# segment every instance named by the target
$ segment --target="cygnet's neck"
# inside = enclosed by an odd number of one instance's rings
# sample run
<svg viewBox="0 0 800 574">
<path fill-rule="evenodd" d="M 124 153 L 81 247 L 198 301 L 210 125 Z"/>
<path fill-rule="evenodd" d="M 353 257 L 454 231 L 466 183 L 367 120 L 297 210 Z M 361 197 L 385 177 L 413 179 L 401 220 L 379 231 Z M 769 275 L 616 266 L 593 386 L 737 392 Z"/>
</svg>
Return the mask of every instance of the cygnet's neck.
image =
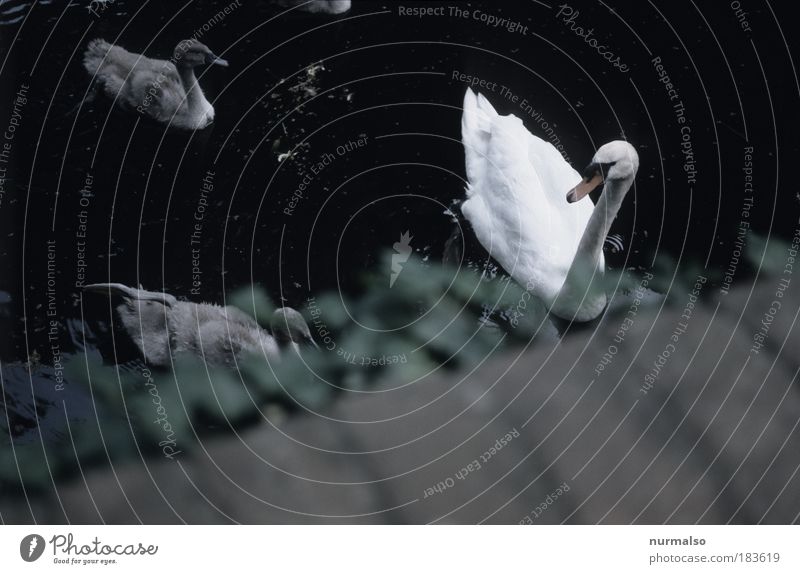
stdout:
<svg viewBox="0 0 800 574">
<path fill-rule="evenodd" d="M 185 66 L 177 65 L 177 70 L 187 95 L 187 104 L 189 108 L 193 110 L 198 108 L 202 103 L 204 97 L 194 72 L 194 68 L 190 66 Z"/>
</svg>

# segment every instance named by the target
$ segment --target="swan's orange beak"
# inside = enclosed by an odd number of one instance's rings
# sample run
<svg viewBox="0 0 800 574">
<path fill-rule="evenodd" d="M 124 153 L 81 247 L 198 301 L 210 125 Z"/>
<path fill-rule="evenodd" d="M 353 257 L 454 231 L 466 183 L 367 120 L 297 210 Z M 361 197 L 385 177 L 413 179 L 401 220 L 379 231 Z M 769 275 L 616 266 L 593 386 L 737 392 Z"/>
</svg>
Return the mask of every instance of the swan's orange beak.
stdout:
<svg viewBox="0 0 800 574">
<path fill-rule="evenodd" d="M 585 178 L 574 188 L 567 193 L 567 202 L 572 203 L 577 202 L 594 190 L 597 186 L 601 185 L 604 181 L 602 173 L 598 171 L 596 174 L 589 178 Z"/>
</svg>

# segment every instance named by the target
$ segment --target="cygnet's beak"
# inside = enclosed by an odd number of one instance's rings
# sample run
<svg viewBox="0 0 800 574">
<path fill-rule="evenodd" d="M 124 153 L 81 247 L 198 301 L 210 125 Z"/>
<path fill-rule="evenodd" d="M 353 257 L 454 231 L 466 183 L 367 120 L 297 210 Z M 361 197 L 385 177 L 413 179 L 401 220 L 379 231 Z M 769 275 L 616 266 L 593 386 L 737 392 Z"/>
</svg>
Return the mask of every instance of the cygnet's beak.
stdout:
<svg viewBox="0 0 800 574">
<path fill-rule="evenodd" d="M 210 52 L 206 57 L 206 64 L 214 64 L 226 67 L 228 66 L 228 61 L 217 56 Z"/>
<path fill-rule="evenodd" d="M 567 200 L 570 204 L 580 200 L 604 182 L 602 170 L 600 164 L 592 163 L 583 171 L 583 180 L 575 187 L 568 192 Z"/>
</svg>

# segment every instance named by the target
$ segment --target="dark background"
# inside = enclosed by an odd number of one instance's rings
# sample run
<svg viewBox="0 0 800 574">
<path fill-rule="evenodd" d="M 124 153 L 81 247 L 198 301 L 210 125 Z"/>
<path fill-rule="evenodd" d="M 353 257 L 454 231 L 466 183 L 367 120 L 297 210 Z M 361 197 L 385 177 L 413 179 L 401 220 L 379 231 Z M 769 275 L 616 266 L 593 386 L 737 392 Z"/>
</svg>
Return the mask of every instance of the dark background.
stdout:
<svg viewBox="0 0 800 574">
<path fill-rule="evenodd" d="M 579 26 L 589 27 L 631 68 L 628 74 L 611 67 L 540 2 L 443 2 L 504 16 L 528 26 L 528 35 L 514 34 L 468 19 L 398 17 L 397 3 L 354 0 L 353 10 L 337 18 L 296 13 L 274 18 L 281 10 L 267 2 L 245 2 L 201 38 L 231 66 L 202 70 L 201 85 L 216 109 L 215 124 L 199 133 L 172 131 L 110 106 L 102 96 L 86 102 L 90 79 L 80 63 L 86 44 L 96 36 L 152 57 L 168 58 L 178 40 L 189 36 L 227 3 L 206 1 L 182 3 L 116 1 L 96 19 L 79 4 L 4 2 L 0 8 L 0 129 L 5 129 L 19 84 L 30 85 L 0 213 L 0 361 L 25 362 L 36 349 L 47 364 L 47 240 L 56 241 L 59 340 L 64 353 L 76 350 L 76 324 L 108 318 L 108 302 L 81 298 L 75 287 L 79 193 L 88 172 L 94 177 L 88 220 L 87 282 L 118 282 L 167 291 L 195 301 L 222 301 L 233 289 L 256 282 L 265 287 L 274 300 L 301 307 L 308 296 L 339 289 L 353 297 L 365 292 L 362 274 L 408 229 L 418 255 L 438 262 L 453 223 L 443 210 L 462 195 L 465 177 L 460 132 L 461 103 L 466 86 L 450 77 L 455 70 L 501 83 L 533 104 L 554 128 L 576 168 L 582 168 L 601 144 L 623 136 L 636 147 L 642 160 L 635 187 L 611 230 L 623 236 L 626 251 L 609 257 L 613 268 L 649 269 L 659 257 L 673 262 L 674 272 L 703 266 L 718 276 L 731 260 L 744 200 L 743 148 L 754 145 L 755 201 L 749 220 L 752 230 L 765 237 L 790 238 L 796 230 L 800 208 L 796 184 L 798 83 L 793 61 L 792 7 L 787 3 L 742 2 L 752 33 L 742 30 L 729 3 L 657 2 L 617 3 L 573 2 Z M 683 171 L 680 134 L 666 92 L 649 60 L 660 56 L 686 108 L 698 174 L 696 185 L 688 185 Z M 370 144 L 338 159 L 319 175 L 290 218 L 283 211 L 305 172 L 324 154 L 364 134 Z M 202 233 L 200 292 L 192 295 L 192 231 L 203 178 L 209 169 L 216 174 Z M 500 112 L 518 114 L 533 133 L 541 135 L 535 122 L 497 94 L 488 95 Z M 739 266 L 735 280 L 749 279 L 757 270 Z M 295 158 L 280 163 L 277 157 L 302 143 Z M 402 5 L 437 6 L 437 1 Z"/>
<path fill-rule="evenodd" d="M 8 104 L 21 81 L 32 86 L 13 153 L 12 178 L 1 215 L 3 231 L 1 289 L 12 294 L 16 314 L 36 324 L 46 270 L 46 239 L 57 239 L 59 308 L 67 315 L 74 309 L 75 239 L 79 193 L 88 171 L 95 177 L 88 224 L 88 281 L 118 281 L 185 293 L 192 276 L 190 236 L 204 172 L 213 170 L 215 187 L 204 223 L 201 258 L 203 281 L 199 300 L 219 300 L 233 287 L 255 281 L 294 305 L 312 292 L 338 288 L 358 292 L 358 270 L 369 267 L 407 229 L 437 259 L 451 228 L 441 206 L 463 196 L 463 153 L 460 144 L 460 106 L 465 86 L 450 77 L 454 69 L 504 84 L 533 104 L 555 128 L 571 160 L 580 169 L 601 143 L 624 136 L 638 148 L 641 164 L 634 196 L 627 201 L 612 231 L 622 235 L 628 250 L 616 266 L 650 267 L 655 254 L 668 254 L 680 262 L 689 258 L 711 266 L 727 267 L 743 206 L 743 146 L 755 145 L 756 200 L 751 219 L 753 230 L 791 237 L 799 208 L 790 177 L 798 139 L 792 126 L 798 85 L 778 24 L 781 7 L 752 2 L 746 9 L 754 35 L 742 31 L 728 5 L 700 6 L 684 3 L 620 5 L 616 15 L 597 3 L 574 3 L 580 25 L 593 28 L 631 69 L 626 75 L 608 65 L 547 9 L 532 2 L 463 4 L 522 22 L 529 27 L 527 36 L 488 27 L 471 19 L 398 17 L 393 3 L 357 2 L 344 19 L 295 14 L 269 21 L 279 10 L 264 3 L 245 3 L 201 38 L 232 65 L 206 70 L 200 82 L 218 111 L 214 125 L 201 133 L 172 132 L 109 107 L 102 97 L 78 107 L 89 86 L 80 58 L 87 41 L 100 36 L 134 51 L 167 58 L 178 39 L 188 36 L 225 4 L 199 1 L 180 6 L 118 1 L 96 18 L 78 7 L 56 2 L 30 10 L 24 25 L 0 27 L 7 62 L 3 74 L 3 101 Z M 696 185 L 689 186 L 683 173 L 678 125 L 645 48 L 661 57 L 686 107 L 698 173 Z M 323 154 L 364 133 L 369 146 L 339 159 L 316 178 L 291 218 L 282 213 L 302 174 Z M 324 59 L 313 93 L 288 90 L 304 78 L 302 69 Z M 279 165 L 277 155 L 305 141 L 298 159 Z M 500 112 L 524 115 L 515 105 L 489 94 Z M 23 284 L 28 292 L 24 310 L 20 296 Z M 526 117 L 526 125 L 537 134 L 537 123 Z"/>
</svg>

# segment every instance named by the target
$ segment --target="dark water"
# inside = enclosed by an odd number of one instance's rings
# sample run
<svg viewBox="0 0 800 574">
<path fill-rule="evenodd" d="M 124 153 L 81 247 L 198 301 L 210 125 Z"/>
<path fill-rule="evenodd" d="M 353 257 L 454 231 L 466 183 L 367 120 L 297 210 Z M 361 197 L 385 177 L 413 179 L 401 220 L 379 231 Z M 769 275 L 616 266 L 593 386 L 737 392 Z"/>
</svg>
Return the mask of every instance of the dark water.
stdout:
<svg viewBox="0 0 800 574">
<path fill-rule="evenodd" d="M 747 2 L 747 32 L 727 2 L 698 6 L 690 2 L 618 3 L 614 12 L 597 2 L 573 2 L 580 14 L 570 22 L 540 2 L 403 3 L 407 6 L 456 6 L 504 17 L 528 27 L 525 34 L 492 27 L 476 18 L 399 16 L 397 2 L 359 1 L 342 17 L 283 14 L 268 2 L 244 2 L 201 37 L 230 67 L 204 70 L 200 82 L 216 109 L 216 122 L 201 132 L 172 131 L 112 107 L 102 96 L 85 102 L 91 86 L 80 59 L 87 42 L 98 37 L 155 57 L 169 57 L 176 43 L 207 23 L 226 2 L 139 2 L 116 0 L 95 16 L 86 10 L 87 2 L 0 3 L 0 45 L 2 49 L 0 130 L 14 124 L 0 208 L 0 350 L 8 405 L 19 415 L 9 430 L 20 437 L 31 430 L 31 397 L 43 405 L 56 403 L 52 370 L 58 357 L 93 349 L 109 317 L 108 301 L 80 297 L 80 284 L 111 281 L 169 291 L 195 301 L 221 301 L 236 288 L 257 282 L 274 300 L 301 308 L 310 295 L 339 290 L 351 297 L 364 295 L 363 272 L 378 267 L 381 255 L 409 230 L 416 254 L 432 263 L 439 261 L 452 224 L 445 210 L 463 194 L 465 177 L 460 132 L 461 103 L 466 84 L 452 76 L 462 73 L 505 85 L 518 100 L 488 94 L 501 113 L 516 113 L 538 135 L 545 120 L 576 167 L 587 164 L 598 145 L 623 136 L 635 145 L 642 161 L 635 189 L 613 226 L 626 248 L 609 259 L 615 268 L 649 269 L 657 257 L 670 259 L 676 273 L 687 268 L 726 269 L 731 259 L 747 196 L 744 186 L 745 148 L 752 146 L 757 183 L 747 218 L 748 228 L 764 236 L 789 238 L 794 234 L 800 209 L 794 178 L 798 149 L 796 130 L 798 85 L 787 42 L 777 24 L 790 20 L 789 9 L 777 3 Z M 629 70 L 624 72 L 608 63 L 573 28 L 592 28 Z M 659 56 L 677 92 L 672 101 L 653 64 Z M 685 123 L 679 125 L 674 104 L 682 103 Z M 305 177 L 309 185 L 300 198 L 293 194 Z M 69 397 L 87 417 L 78 392 Z M 750 272 L 742 265 L 737 280 Z"/>
</svg>

